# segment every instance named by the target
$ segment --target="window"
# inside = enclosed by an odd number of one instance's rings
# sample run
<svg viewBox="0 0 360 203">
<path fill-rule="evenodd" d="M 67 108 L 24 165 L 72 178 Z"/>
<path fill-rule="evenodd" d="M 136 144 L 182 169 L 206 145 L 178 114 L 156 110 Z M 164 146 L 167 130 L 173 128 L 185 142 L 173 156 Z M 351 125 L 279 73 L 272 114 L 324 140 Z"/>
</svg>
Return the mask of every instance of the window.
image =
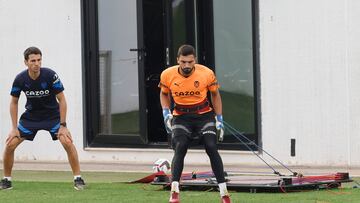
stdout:
<svg viewBox="0 0 360 203">
<path fill-rule="evenodd" d="M 86 110 L 85 115 L 86 146 L 97 147 L 146 147 L 167 148 L 167 136 L 164 129 L 160 103 L 158 83 L 161 72 L 167 67 L 176 63 L 176 53 L 179 45 L 185 43 L 194 45 L 198 53 L 198 61 L 214 70 L 221 86 L 221 92 L 224 105 L 223 109 L 225 121 L 240 131 L 245 133 L 248 138 L 258 143 L 259 139 L 257 107 L 256 74 L 256 35 L 256 1 L 246 0 L 230 0 L 225 2 L 218 0 L 164 0 L 160 1 L 144 0 L 83 0 L 84 69 Z M 223 149 L 243 149 L 237 140 L 227 131 L 224 143 L 218 146 Z"/>
<path fill-rule="evenodd" d="M 225 3 L 220 0 L 214 0 L 213 8 L 214 16 L 214 32 L 215 70 L 221 89 L 221 93 L 224 107 L 223 112 L 225 121 L 239 131 L 247 135 L 250 140 L 257 141 L 256 110 L 256 94 L 254 80 L 254 65 L 256 61 L 254 61 L 254 46 L 253 16 L 252 5 L 252 0 L 230 0 Z M 224 142 L 233 143 L 238 141 L 227 131 Z"/>
</svg>

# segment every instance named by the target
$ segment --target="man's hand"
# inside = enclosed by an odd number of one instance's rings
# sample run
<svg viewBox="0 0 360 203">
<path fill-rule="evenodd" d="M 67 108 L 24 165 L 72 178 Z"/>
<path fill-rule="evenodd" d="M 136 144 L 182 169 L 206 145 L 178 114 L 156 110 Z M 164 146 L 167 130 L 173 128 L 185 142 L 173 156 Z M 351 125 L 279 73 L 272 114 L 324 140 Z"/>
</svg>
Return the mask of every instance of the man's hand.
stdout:
<svg viewBox="0 0 360 203">
<path fill-rule="evenodd" d="M 17 128 L 13 128 L 15 129 L 12 129 L 8 136 L 6 140 L 6 145 L 7 145 L 15 138 L 20 138 L 20 134 L 18 129 Z"/>
<path fill-rule="evenodd" d="M 224 137 L 224 131 L 223 116 L 221 115 L 216 115 L 215 118 L 216 122 L 215 124 L 217 131 L 218 141 L 221 142 L 223 141 Z"/>
<path fill-rule="evenodd" d="M 171 133 L 172 131 L 172 122 L 173 116 L 168 108 L 164 108 L 163 111 L 164 122 L 167 133 Z"/>
<path fill-rule="evenodd" d="M 71 143 L 73 142 L 72 137 L 68 129 L 66 129 L 68 128 L 61 125 L 60 126 L 60 127 L 58 131 L 58 136 L 57 134 L 58 139 L 63 139 L 60 137 L 64 136 L 62 137 L 64 138 L 66 142 Z"/>
</svg>

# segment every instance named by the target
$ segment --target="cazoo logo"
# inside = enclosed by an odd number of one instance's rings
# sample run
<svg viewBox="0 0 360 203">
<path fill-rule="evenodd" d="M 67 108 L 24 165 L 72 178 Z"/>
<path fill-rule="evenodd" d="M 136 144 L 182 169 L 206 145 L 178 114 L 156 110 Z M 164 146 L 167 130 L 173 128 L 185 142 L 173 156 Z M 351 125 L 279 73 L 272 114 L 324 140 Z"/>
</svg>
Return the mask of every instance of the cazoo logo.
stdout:
<svg viewBox="0 0 360 203">
<path fill-rule="evenodd" d="M 186 91 L 184 92 L 174 92 L 175 94 L 175 96 L 189 96 L 196 95 L 200 95 L 200 92 L 198 91 Z"/>
<path fill-rule="evenodd" d="M 25 95 L 28 97 L 41 97 L 48 96 L 50 92 L 49 90 L 40 90 L 36 91 L 25 91 Z"/>
</svg>

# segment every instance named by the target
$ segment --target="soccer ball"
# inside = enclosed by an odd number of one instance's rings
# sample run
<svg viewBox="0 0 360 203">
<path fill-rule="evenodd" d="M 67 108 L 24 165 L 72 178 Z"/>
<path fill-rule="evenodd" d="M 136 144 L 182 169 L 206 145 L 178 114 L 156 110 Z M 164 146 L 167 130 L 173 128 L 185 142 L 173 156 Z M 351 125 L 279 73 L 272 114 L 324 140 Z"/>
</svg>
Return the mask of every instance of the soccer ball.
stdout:
<svg viewBox="0 0 360 203">
<path fill-rule="evenodd" d="M 164 171 L 162 172 L 167 173 L 171 168 L 171 164 L 169 160 L 165 159 L 160 159 L 156 160 L 153 166 L 153 172 L 157 172 Z"/>
</svg>

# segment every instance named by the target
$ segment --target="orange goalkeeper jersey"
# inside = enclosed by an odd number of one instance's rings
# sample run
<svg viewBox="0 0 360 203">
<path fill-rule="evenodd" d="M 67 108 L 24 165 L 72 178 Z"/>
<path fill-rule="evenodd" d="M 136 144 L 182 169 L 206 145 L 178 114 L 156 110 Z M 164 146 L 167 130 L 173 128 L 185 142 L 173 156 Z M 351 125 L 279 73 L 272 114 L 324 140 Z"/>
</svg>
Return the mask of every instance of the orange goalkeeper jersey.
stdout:
<svg viewBox="0 0 360 203">
<path fill-rule="evenodd" d="M 160 78 L 160 82 L 159 86 L 162 92 L 167 93 L 171 93 L 175 103 L 181 105 L 191 105 L 198 104 L 202 102 L 206 99 L 208 91 L 217 91 L 219 87 L 217 80 L 213 71 L 205 66 L 199 64 L 195 64 L 195 70 L 190 76 L 186 77 L 182 76 L 179 72 L 179 65 L 174 66 L 170 67 L 163 71 Z"/>
</svg>

